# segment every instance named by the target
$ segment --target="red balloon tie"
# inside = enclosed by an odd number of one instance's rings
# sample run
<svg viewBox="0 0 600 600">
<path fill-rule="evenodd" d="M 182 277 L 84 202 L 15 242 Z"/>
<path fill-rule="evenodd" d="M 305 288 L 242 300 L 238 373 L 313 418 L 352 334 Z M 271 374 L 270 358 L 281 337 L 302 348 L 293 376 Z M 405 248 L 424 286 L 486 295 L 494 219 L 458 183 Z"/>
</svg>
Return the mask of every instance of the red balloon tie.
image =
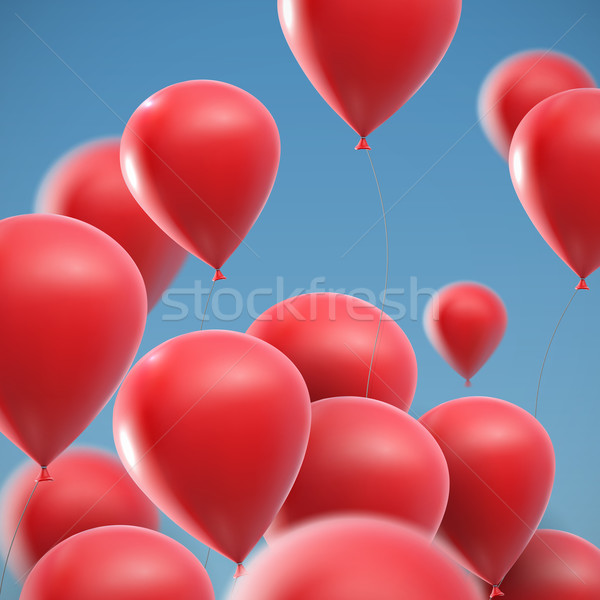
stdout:
<svg viewBox="0 0 600 600">
<path fill-rule="evenodd" d="M 237 568 L 234 575 L 234 579 L 247 575 L 247 571 L 242 563 L 237 563 Z"/>
<path fill-rule="evenodd" d="M 472 383 L 471 383 L 470 379 L 467 379 L 465 382 L 464 387 L 468 388 L 472 387 Z"/>
<path fill-rule="evenodd" d="M 366 137 L 361 137 L 359 143 L 355 146 L 355 150 L 371 150 L 371 148 L 368 143 L 366 139 Z"/>
<path fill-rule="evenodd" d="M 578 290 L 589 290 L 589 288 L 584 278 L 581 278 L 579 283 L 576 287 L 575 289 Z"/>
<path fill-rule="evenodd" d="M 493 598 L 500 597 L 504 596 L 504 593 L 500 590 L 499 585 L 494 585 L 491 592 L 490 596 L 490 600 Z"/>
<path fill-rule="evenodd" d="M 35 481 L 39 483 L 40 482 L 47 482 L 54 481 L 53 477 L 50 475 L 46 466 L 41 466 L 41 470 L 39 475 Z"/>
<path fill-rule="evenodd" d="M 213 277 L 212 281 L 214 282 L 220 280 L 225 280 L 226 278 L 222 273 L 220 269 L 216 269 L 215 274 Z"/>
</svg>

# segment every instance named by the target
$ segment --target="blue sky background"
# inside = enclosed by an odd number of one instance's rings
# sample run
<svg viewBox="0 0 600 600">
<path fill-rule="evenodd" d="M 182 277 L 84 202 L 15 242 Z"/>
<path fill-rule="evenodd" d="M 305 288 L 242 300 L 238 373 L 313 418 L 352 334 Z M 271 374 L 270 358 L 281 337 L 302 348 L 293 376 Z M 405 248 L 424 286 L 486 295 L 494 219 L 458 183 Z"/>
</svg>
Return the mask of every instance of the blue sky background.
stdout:
<svg viewBox="0 0 600 600">
<path fill-rule="evenodd" d="M 367 155 L 352 150 L 358 138 L 315 92 L 291 55 L 279 27 L 275 0 L 231 0 L 176 2 L 106 0 L 100 3 L 4 0 L 0 9 L 1 86 L 0 99 L 0 217 L 30 212 L 38 184 L 48 168 L 64 152 L 91 138 L 120 134 L 131 113 L 147 97 L 164 86 L 187 79 L 217 79 L 240 86 L 259 98 L 275 116 L 282 140 L 282 158 L 277 182 L 266 208 L 246 240 L 255 254 L 242 245 L 226 266 L 227 286 L 244 299 L 256 288 L 275 288 L 279 276 L 285 297 L 319 277 L 326 278 L 320 289 L 368 288 L 380 292 L 384 281 L 383 227 L 381 222 L 347 253 L 381 214 Z M 472 279 L 492 286 L 504 299 L 510 319 L 505 339 L 496 354 L 475 378 L 471 394 L 498 396 L 532 411 L 540 365 L 552 330 L 578 279 L 553 253 L 530 223 L 513 190 L 505 162 L 496 155 L 477 124 L 476 99 L 481 80 L 496 63 L 517 50 L 554 47 L 582 61 L 600 81 L 600 7 L 596 0 L 505 0 L 501 3 L 464 0 L 462 19 L 454 42 L 440 67 L 414 98 L 369 138 L 387 207 L 396 204 L 389 214 L 391 264 L 390 287 L 409 289 L 412 277 L 418 288 L 436 288 L 458 279 Z M 599 460 L 600 316 L 598 309 L 599 275 L 589 277 L 590 292 L 579 292 L 557 335 L 548 360 L 541 391 L 539 417 L 551 435 L 557 455 L 557 478 L 544 525 L 568 530 L 600 545 L 597 499 L 600 492 Z M 407 315 L 399 321 L 414 346 L 420 369 L 412 415 L 419 416 L 434 405 L 465 394 L 461 379 L 440 358 L 426 340 L 420 319 L 427 296 L 411 302 L 408 292 L 393 299 L 407 304 Z M 188 293 L 177 298 L 190 309 L 187 319 L 169 320 L 176 311 L 160 302 L 150 316 L 139 356 L 164 340 L 200 327 L 194 312 L 194 295 Z M 78 442 L 112 449 L 112 401 Z M 213 271 L 191 257 L 173 287 L 193 289 L 195 279 L 208 286 Z M 208 567 L 219 598 L 229 585 L 234 566 L 214 554 Z M 25 457 L 4 438 L 0 439 L 0 477 L 4 478 Z M 204 547 L 165 519 L 163 529 L 204 558 Z M 245 309 L 239 318 L 220 323 L 213 317 L 206 326 L 244 331 L 252 320 Z M 222 295 L 218 307 L 227 314 L 235 310 L 233 295 Z M 278 299 L 275 294 L 257 297 L 256 308 L 263 311 Z M 3 598 L 18 598 L 18 590 L 10 580 Z"/>
</svg>

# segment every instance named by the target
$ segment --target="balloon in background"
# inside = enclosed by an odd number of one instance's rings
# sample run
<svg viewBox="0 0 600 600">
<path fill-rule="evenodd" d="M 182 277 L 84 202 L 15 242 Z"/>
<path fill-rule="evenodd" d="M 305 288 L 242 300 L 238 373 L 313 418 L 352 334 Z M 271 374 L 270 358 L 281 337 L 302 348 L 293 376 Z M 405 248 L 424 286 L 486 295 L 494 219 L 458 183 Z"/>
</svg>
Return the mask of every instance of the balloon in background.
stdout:
<svg viewBox="0 0 600 600">
<path fill-rule="evenodd" d="M 219 270 L 245 237 L 260 214 L 274 185 L 280 157 L 280 142 L 276 124 L 268 110 L 252 95 L 234 86 L 222 82 L 198 80 L 172 85 L 157 92 L 138 107 L 127 124 L 121 141 L 121 164 L 126 183 L 138 203 L 160 228 L 184 248 L 214 268 Z M 215 279 L 224 278 L 220 273 L 215 273 Z"/>
<path fill-rule="evenodd" d="M 413 399 L 417 380 L 417 365 L 413 348 L 400 326 L 384 313 L 382 319 L 370 378 L 369 373 L 381 312 L 377 307 L 363 300 L 342 294 L 318 293 L 297 296 L 276 304 L 256 319 L 246 332 L 272 344 L 290 358 L 302 373 L 313 401 L 335 396 L 365 396 L 368 384 L 368 396 L 389 403 L 407 412 Z"/>
<path fill-rule="evenodd" d="M 192 553 L 179 543 L 160 533 L 142 528 L 127 526 L 111 526 L 92 529 L 70 537 L 48 552 L 34 568 L 26 581 L 19 600 L 215 600 L 210 580 L 204 568 Z"/>
<path fill-rule="evenodd" d="M 589 72 L 578 62 L 564 54 L 547 50 L 535 50 L 518 53 L 508 58 L 495 67 L 483 83 L 479 96 L 478 111 L 483 129 L 490 142 L 504 159 L 508 160 L 510 145 L 516 128 L 528 112 L 541 101 L 557 93 L 576 88 L 592 88 L 596 85 Z"/>
<path fill-rule="evenodd" d="M 293 488 L 269 531 L 268 540 L 307 519 L 341 513 L 366 512 L 403 521 L 418 528 L 424 536 L 433 539 L 442 520 L 448 499 L 449 485 L 448 468 L 443 454 L 435 440 L 421 424 L 403 411 L 379 401 L 364 398 L 342 397 L 322 400 L 313 404 L 310 438 L 305 458 Z"/>
<path fill-rule="evenodd" d="M 499 399 L 482 397 L 469 397 L 446 402 L 426 413 L 420 420 L 437 440 L 447 460 L 450 476 L 450 494 L 447 509 L 439 531 L 440 539 L 458 562 L 492 585 L 497 586 L 521 554 L 534 534 L 549 501 L 553 483 L 555 465 L 553 448 L 548 434 L 534 417 L 517 406 Z M 496 586 L 493 593 L 500 595 Z"/>
<path fill-rule="evenodd" d="M 470 387 L 470 380 L 488 360 L 501 342 L 507 326 L 507 313 L 501 298 L 491 289 L 481 284 L 470 282 L 459 282 L 448 285 L 437 292 L 428 303 L 424 313 L 424 326 L 428 339 L 437 351 L 456 372 L 466 379 L 466 385 Z"/>
<path fill-rule="evenodd" d="M 237 563 L 241 563 L 264 533 L 286 498 L 300 468 L 307 447 L 310 425 L 310 403 L 306 386 L 299 372 L 282 353 L 262 341 L 241 333 L 215 330 L 188 334 L 167 341 L 150 352 L 135 365 L 121 386 L 114 409 L 114 435 L 119 454 L 134 480 L 158 507 L 190 534 Z"/>
<path fill-rule="evenodd" d="M 13 217 L 0 221 L 0 328 L 2 339 L 0 346 L 0 431 L 41 466 L 47 466 L 85 429 L 107 402 L 121 381 L 134 358 L 143 334 L 147 312 L 146 291 L 139 271 L 126 251 L 105 233 L 81 221 L 61 216 L 39 214 Z"/>
<path fill-rule="evenodd" d="M 431 75 L 444 56 L 456 32 L 461 12 L 461 0 L 327 0 L 278 0 L 279 20 L 288 45 L 306 75 L 318 92 L 336 113 L 364 139 L 410 99 Z M 357 148 L 369 148 L 365 140 Z"/>
<path fill-rule="evenodd" d="M 597 166 L 600 153 L 600 89 L 578 89 L 557 94 L 540 103 L 523 119 L 514 136 L 509 160 L 512 180 L 518 196 L 531 221 L 552 249 L 581 279 L 578 289 L 587 289 L 584 279 L 600 266 L 600 202 L 600 171 Z"/>
<path fill-rule="evenodd" d="M 300 527 L 279 539 L 252 562 L 248 575 L 241 580 L 230 596 L 231 600 L 361 600 L 368 598 L 382 600 L 407 599 L 430 600 L 477 600 L 476 590 L 457 566 L 442 553 L 431 546 L 430 542 L 413 529 L 393 521 L 373 518 L 355 516 L 318 520 Z"/>
<path fill-rule="evenodd" d="M 59 214 L 84 221 L 102 230 L 116 240 L 133 258 L 143 277 L 146 286 L 149 310 L 154 306 L 182 266 L 187 253 L 160 230 L 139 206 L 125 185 L 120 166 L 120 140 L 110 138 L 84 144 L 64 156 L 50 171 L 41 185 L 36 204 L 39 212 Z"/>
<path fill-rule="evenodd" d="M 600 596 L 600 549 L 580 537 L 561 531 L 539 529 L 525 550 L 506 577 L 502 585 L 507 600 L 597 600 Z"/>
<path fill-rule="evenodd" d="M 10 566 L 17 578 L 22 577 L 53 546 L 70 536 L 95 527 L 110 525 L 132 525 L 154 529 L 159 527 L 159 518 L 157 509 L 133 482 L 116 456 L 107 452 L 89 448 L 77 448 L 68 451 L 57 459 L 52 465 L 53 484 L 39 487 L 33 495 L 21 522 L 11 552 Z M 28 463 L 15 472 L 3 487 L 0 503 L 0 532 L 3 549 L 7 552 L 21 515 L 31 492 L 33 482 L 37 474 L 36 467 Z"/>
</svg>

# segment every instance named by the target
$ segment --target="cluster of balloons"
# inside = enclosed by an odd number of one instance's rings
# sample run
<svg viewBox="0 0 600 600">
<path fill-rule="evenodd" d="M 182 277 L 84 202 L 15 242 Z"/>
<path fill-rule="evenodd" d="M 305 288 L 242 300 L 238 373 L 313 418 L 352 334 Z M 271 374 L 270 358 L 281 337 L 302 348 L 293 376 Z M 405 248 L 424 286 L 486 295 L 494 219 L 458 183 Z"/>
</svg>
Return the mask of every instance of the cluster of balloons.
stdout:
<svg viewBox="0 0 600 600">
<path fill-rule="evenodd" d="M 237 563 L 236 576 L 244 574 L 243 562 L 264 534 L 270 545 L 231 594 L 233 600 L 357 600 L 365 597 L 478 600 L 481 591 L 461 566 L 492 586 L 492 596 L 535 600 L 552 596 L 587 599 L 600 597 L 600 550 L 568 533 L 537 530 L 553 489 L 555 461 L 552 443 L 540 423 L 526 411 L 504 400 L 479 396 L 450 400 L 417 419 L 408 414 L 418 381 L 415 351 L 399 325 L 368 302 L 333 292 L 298 296 L 271 307 L 245 333 L 219 330 L 194 332 L 168 340 L 145 355 L 127 374 L 141 341 L 147 314 L 177 273 L 189 251 L 213 268 L 215 281 L 260 214 L 275 181 L 281 149 L 277 127 L 270 113 L 256 98 L 234 86 L 214 81 L 189 81 L 167 87 L 148 98 L 132 115 L 121 139 L 93 142 L 66 156 L 45 179 L 36 204 L 40 213 L 0 221 L 0 430 L 42 468 L 31 496 L 28 489 L 36 474 L 28 466 L 6 483 L 0 505 L 3 546 L 12 550 L 14 573 L 26 579 L 20 599 L 214 600 L 213 588 L 204 567 L 187 549 L 157 531 L 157 507 L 198 540 Z M 479 102 L 487 132 L 510 163 L 515 187 L 532 221 L 561 258 L 583 279 L 600 265 L 600 213 L 595 196 L 600 182 L 595 158 L 600 151 L 600 92 L 582 67 L 560 55 L 527 53 L 501 65 L 490 77 Z M 301 67 L 324 99 L 361 136 L 358 149 L 369 149 L 366 138 L 417 91 L 440 62 L 457 29 L 461 0 L 278 0 L 282 30 Z M 434 348 L 469 383 L 501 342 L 508 320 L 503 302 L 491 289 L 477 283 L 461 282 L 440 289 L 427 308 L 423 323 Z M 95 417 L 121 383 L 114 409 L 114 439 L 122 465 L 106 453 L 82 449 L 61 454 Z"/>
</svg>

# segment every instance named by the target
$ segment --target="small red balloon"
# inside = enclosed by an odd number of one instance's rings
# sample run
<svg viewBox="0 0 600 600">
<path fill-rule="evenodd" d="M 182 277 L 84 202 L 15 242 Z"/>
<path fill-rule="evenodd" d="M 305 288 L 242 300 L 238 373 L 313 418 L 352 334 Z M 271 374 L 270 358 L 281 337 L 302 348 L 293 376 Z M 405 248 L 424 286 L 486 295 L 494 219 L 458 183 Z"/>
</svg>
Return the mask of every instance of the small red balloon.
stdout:
<svg viewBox="0 0 600 600">
<path fill-rule="evenodd" d="M 415 526 L 426 537 L 433 539 L 441 522 L 447 503 L 449 487 L 448 468 L 443 454 L 435 440 L 421 424 L 403 411 L 382 402 L 365 398 L 341 397 L 322 400 L 313 404 L 310 437 L 306 455 L 294 486 L 269 531 L 269 539 L 308 519 L 339 513 L 365 512 L 384 517 L 394 518 Z"/>
<path fill-rule="evenodd" d="M 49 551 L 34 568 L 26 581 L 19 600 L 214 600 L 214 594 L 210 580 L 204 568 L 192 553 L 179 543 L 160 533 L 143 528 L 127 526 L 111 526 L 96 528 L 74 535 Z"/>
<path fill-rule="evenodd" d="M 197 80 L 179 83 L 160 90 L 140 105 L 127 124 L 121 141 L 121 164 L 126 183 L 138 203 L 160 228 L 183 247 L 215 269 L 220 269 L 246 236 L 262 210 L 274 184 L 280 158 L 280 141 L 276 124 L 268 110 L 252 95 L 234 86 L 222 82 Z"/>
<path fill-rule="evenodd" d="M 539 104 L 527 114 L 515 132 L 509 159 L 512 181 L 520 201 L 535 227 L 554 251 L 580 278 L 584 279 L 600 266 L 600 201 L 600 172 L 597 158 L 600 154 L 600 89 L 578 89 L 557 94 Z M 580 287 L 586 286 L 582 280 Z"/>
<path fill-rule="evenodd" d="M 427 305 L 424 315 L 424 325 L 427 337 L 438 352 L 455 371 L 465 378 L 469 387 L 470 380 L 485 364 L 501 342 L 507 326 L 507 313 L 501 298 L 489 288 L 480 284 L 471 282 L 459 282 L 447 286 L 438 291 Z"/>
<path fill-rule="evenodd" d="M 159 527 L 159 518 L 157 509 L 133 482 L 116 456 L 107 452 L 89 448 L 77 448 L 68 451 L 53 462 L 52 469 L 53 482 L 40 485 L 36 490 L 24 514 L 11 551 L 10 567 L 17 577 L 21 577 L 27 572 L 54 546 L 68 537 L 95 527 L 111 525 L 132 525 L 154 529 Z M 28 463 L 20 468 L 3 487 L 0 503 L 0 536 L 3 548 L 7 551 L 26 503 L 32 490 L 33 481 L 38 474 L 38 468 Z"/>
<path fill-rule="evenodd" d="M 368 388 L 368 397 L 380 400 L 407 411 L 413 399 L 417 380 L 417 365 L 413 348 L 400 326 L 384 313 L 381 322 L 371 374 L 369 374 L 381 312 L 377 307 L 363 300 L 342 294 L 328 293 L 298 295 L 272 307 L 256 319 L 246 332 L 270 343 L 289 357 L 299 369 L 305 379 L 313 401 L 335 396 L 365 396 Z"/>
<path fill-rule="evenodd" d="M 84 221 L 102 230 L 116 240 L 133 258 L 143 277 L 146 286 L 149 310 L 156 304 L 183 264 L 187 253 L 158 228 L 139 206 L 125 185 L 120 166 L 120 139 L 106 139 L 82 145 L 63 157 L 51 170 L 42 183 L 37 200 L 37 209 L 41 212 L 59 214 Z"/>
<path fill-rule="evenodd" d="M 554 51 L 534 50 L 519 53 L 504 60 L 486 78 L 480 93 L 478 111 L 484 131 L 492 144 L 503 157 L 508 160 L 510 145 L 516 128 L 528 112 L 541 101 L 557 93 L 576 88 L 596 88 L 592 75 L 579 63 L 566 55 Z"/>
<path fill-rule="evenodd" d="M 91 225 L 63 216 L 37 214 L 13 217 L 0 221 L 0 368 L 0 431 L 41 466 L 47 466 L 86 428 L 108 401 L 133 361 L 143 334 L 147 313 L 146 291 L 139 271 L 128 253 L 110 237 Z"/>
<path fill-rule="evenodd" d="M 459 563 L 492 585 L 497 586 L 521 554 L 533 536 L 543 515 L 550 497 L 554 478 L 555 462 L 552 444 L 546 431 L 534 417 L 517 406 L 499 399 L 482 397 L 469 397 L 446 402 L 427 413 L 419 420 L 437 440 L 447 460 L 450 476 L 450 495 L 445 515 L 439 530 L 439 540 Z"/>
</svg>

